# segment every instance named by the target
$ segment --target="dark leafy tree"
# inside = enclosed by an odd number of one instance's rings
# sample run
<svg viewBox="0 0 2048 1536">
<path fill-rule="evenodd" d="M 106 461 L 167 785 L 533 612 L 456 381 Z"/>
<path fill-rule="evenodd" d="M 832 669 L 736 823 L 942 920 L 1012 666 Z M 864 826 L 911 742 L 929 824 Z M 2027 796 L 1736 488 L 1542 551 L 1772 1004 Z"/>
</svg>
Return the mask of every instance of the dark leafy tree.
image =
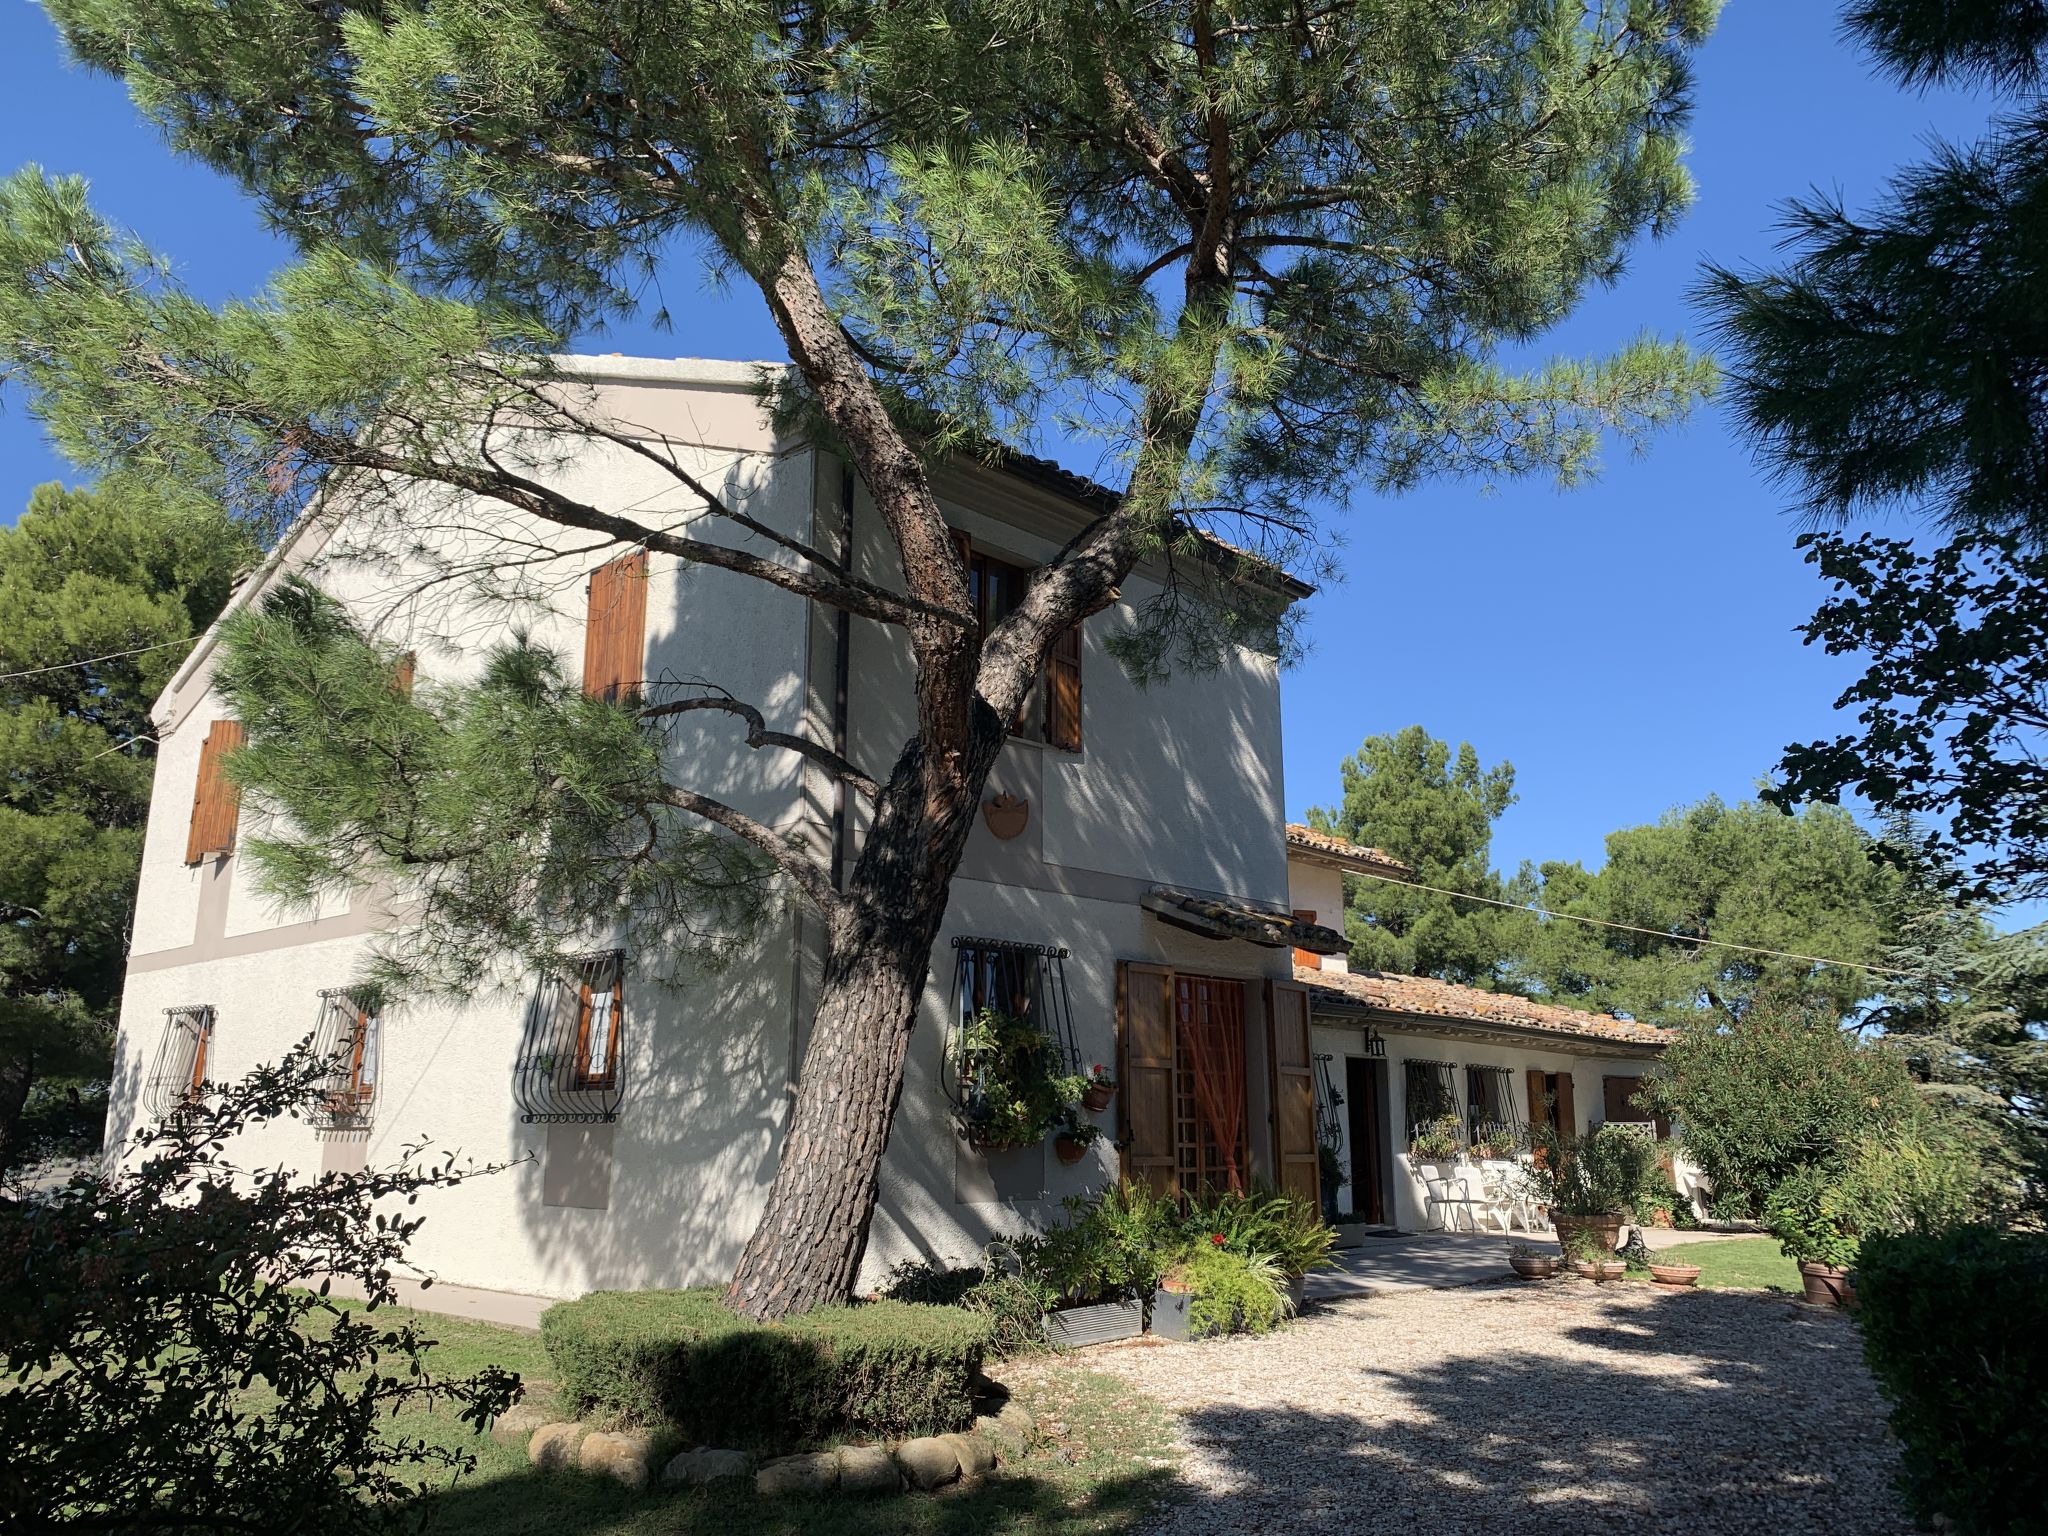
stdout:
<svg viewBox="0 0 2048 1536">
<path fill-rule="evenodd" d="M 232 580 L 257 554 L 248 532 L 213 510 L 165 518 L 151 502 L 51 485 L 38 488 L 17 524 L 0 530 L 0 773 L 0 1170 L 31 1153 L 22 1120 L 37 1081 L 62 1120 L 62 1092 L 103 1079 L 110 1063 L 111 1019 L 121 984 L 155 750 L 147 709 L 228 597 Z"/>
<path fill-rule="evenodd" d="M 432 1340 L 417 1321 L 380 1317 L 419 1219 L 404 1210 L 417 1194 L 477 1174 L 413 1146 L 396 1168 L 302 1179 L 289 1171 L 236 1167 L 224 1150 L 244 1130 L 307 1108 L 325 1089 L 330 1066 L 303 1049 L 150 1125 L 114 1171 L 80 1173 L 58 1188 L 0 1199 L 0 1429 L 10 1453 L 0 1471 L 0 1525 L 10 1530 L 77 1530 L 146 1536 L 177 1529 L 257 1533 L 374 1532 L 411 1527 L 420 1473 L 473 1467 L 469 1452 L 411 1437 L 392 1426 L 399 1409 L 433 1404 L 480 1428 L 518 1398 L 519 1378 L 494 1368 L 462 1380 L 431 1375 Z M 356 1280 L 367 1300 L 361 1309 L 329 1298 L 332 1278 Z"/>
<path fill-rule="evenodd" d="M 2047 809 L 2038 763 L 2042 726 L 2042 550 L 2048 547 L 2048 107 L 2037 96 L 2048 31 L 2040 6 L 2020 0 L 1955 5 L 1931 0 L 1875 0 L 1848 8 L 1847 26 L 1883 70 L 1908 85 L 1983 83 L 2014 101 L 1978 144 L 1941 146 L 1927 162 L 1902 171 L 1867 216 L 1820 197 L 1793 204 L 1787 222 L 1788 264 L 1767 273 L 1710 267 L 1700 289 L 1723 344 L 1734 407 L 1762 456 L 1817 520 L 1832 523 L 1893 510 L 1925 516 L 1952 540 L 1946 545 L 1827 531 L 1806 536 L 1807 557 L 1836 588 L 1805 633 L 1833 653 L 1868 655 L 1870 667 L 1837 703 L 1857 710 L 1860 731 L 1789 748 L 1775 796 L 1787 803 L 1857 791 L 1878 807 L 1927 820 L 1930 853 L 1970 861 L 1980 895 L 2036 895 L 2048 888 Z"/>
<path fill-rule="evenodd" d="M 1317 827 L 1393 855 L 1414 871 L 1415 886 L 1347 876 L 1347 933 L 1351 941 L 1351 963 L 1365 969 L 1429 976 L 1475 985 L 1493 986 L 1504 976 L 1509 948 L 1503 932 L 1514 915 L 1440 892 L 1500 899 L 1504 886 L 1490 863 L 1491 827 L 1515 799 L 1513 766 L 1505 762 L 1484 768 L 1470 743 L 1460 743 L 1456 752 L 1418 725 L 1393 734 L 1371 736 L 1341 765 L 1342 799 L 1335 807 L 1310 809 L 1309 819 Z"/>
<path fill-rule="evenodd" d="M 663 760 L 665 816 L 645 818 L 640 781 L 615 811 L 621 858 L 680 827 L 746 841 L 823 918 L 824 970 L 780 1167 L 731 1288 L 736 1305 L 767 1318 L 847 1295 L 858 1269 L 929 952 L 986 776 L 1055 639 L 1108 604 L 1141 558 L 1175 574 L 1119 647 L 1138 676 L 1207 663 L 1226 642 L 1285 646 L 1260 569 L 1202 537 L 1213 530 L 1271 560 L 1314 560 L 1327 542 L 1310 509 L 1361 480 L 1396 489 L 1437 473 L 1582 475 L 1604 429 L 1643 432 L 1697 399 L 1709 374 L 1684 347 L 1647 338 L 1608 358 L 1514 373 L 1497 360 L 1617 274 L 1633 239 L 1669 228 L 1689 195 L 1679 159 L 1692 52 L 1713 21 L 1712 0 L 1562 0 L 1165 6 L 556 3 L 53 0 L 49 9 L 79 59 L 120 76 L 175 147 L 240 179 L 306 253 L 261 299 L 209 312 L 86 208 L 83 188 L 29 172 L 0 190 L 0 367 L 29 391 L 60 444 L 92 464 L 268 522 L 295 514 L 315 484 L 367 550 L 420 548 L 427 527 L 502 538 L 509 515 L 753 578 L 899 632 L 915 667 L 916 727 L 889 764 L 848 764 L 817 742 L 759 736 L 761 750 L 796 751 L 870 802 L 864 839 L 845 881 Z M 515 428 L 637 452 L 645 446 L 555 378 L 547 358 L 565 334 L 631 311 L 694 253 L 761 295 L 790 355 L 779 404 L 845 456 L 894 549 L 887 582 L 871 582 L 799 540 L 760 554 L 761 525 L 658 445 L 646 463 L 705 512 L 691 523 L 578 496 L 506 457 Z M 1095 434 L 1118 490 L 983 638 L 926 468 L 934 455 L 1046 442 L 1062 428 Z M 480 914 L 485 940 L 516 954 L 531 916 Z M 296 814 L 293 783 L 243 776 L 255 795 Z M 691 709 L 755 708 L 714 694 L 658 701 Z M 480 561 L 501 576 L 528 552 L 510 541 Z M 371 853 L 349 879 L 397 877 Z"/>
</svg>

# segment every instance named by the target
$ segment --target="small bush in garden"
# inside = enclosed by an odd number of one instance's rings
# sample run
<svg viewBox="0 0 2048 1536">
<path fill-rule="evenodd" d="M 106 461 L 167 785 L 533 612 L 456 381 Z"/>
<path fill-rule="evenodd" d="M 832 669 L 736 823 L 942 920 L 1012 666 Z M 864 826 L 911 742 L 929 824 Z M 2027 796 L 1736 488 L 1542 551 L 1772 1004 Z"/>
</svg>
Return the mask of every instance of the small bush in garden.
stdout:
<svg viewBox="0 0 2048 1536">
<path fill-rule="evenodd" d="M 818 1309 L 775 1324 L 758 1324 L 729 1310 L 716 1290 L 599 1292 L 548 1309 L 540 1330 L 561 1391 L 575 1411 L 643 1425 L 669 1424 L 699 1442 L 744 1448 L 789 1449 L 837 1436 L 887 1438 L 957 1429 L 972 1419 L 972 1383 L 987 1353 L 992 1330 L 988 1320 L 960 1307 L 919 1305 L 889 1300 Z"/>
<path fill-rule="evenodd" d="M 425 1371 L 434 1344 L 417 1322 L 386 1322 L 375 1309 L 396 1299 L 391 1276 L 420 1220 L 389 1208 L 478 1172 L 422 1162 L 423 1147 L 410 1148 L 399 1167 L 299 1181 L 284 1170 L 248 1170 L 227 1161 L 227 1144 L 239 1133 L 309 1106 L 324 1089 L 331 1066 L 301 1047 L 278 1066 L 264 1067 L 144 1130 L 120 1170 L 77 1174 L 58 1189 L 0 1199 L 0 1437 L 0 1527 L 135 1533 L 188 1529 L 360 1534 L 413 1524 L 412 1479 L 421 1472 L 469 1471 L 474 1456 L 393 1432 L 394 1412 L 431 1404 L 481 1428 L 519 1396 L 518 1377 L 497 1370 L 441 1381 Z M 360 1281 L 369 1306 L 349 1309 L 326 1297 L 328 1275 Z"/>
<path fill-rule="evenodd" d="M 1571 1217 L 1621 1217 L 1637 1221 L 1672 1196 L 1655 1143 L 1629 1126 L 1601 1125 L 1582 1136 L 1564 1136 L 1547 1124 L 1532 1126 L 1531 1141 L 1543 1158 L 1525 1167 L 1519 1176 L 1523 1192 L 1556 1215 Z"/>
<path fill-rule="evenodd" d="M 989 1352 L 995 1357 L 1005 1357 L 1043 1347 L 1042 1323 L 1049 1301 L 1044 1289 L 1022 1274 L 1016 1253 L 1002 1245 L 991 1245 L 978 1265 L 954 1268 L 935 1260 L 908 1261 L 894 1268 L 883 1298 L 921 1305 L 957 1306 L 982 1317 L 990 1327 Z"/>
<path fill-rule="evenodd" d="M 1016 1239 L 1015 1246 L 1025 1277 L 1044 1291 L 1051 1300 L 1080 1303 L 1125 1299 L 1149 1294 L 1179 1248 L 1180 1212 L 1171 1200 L 1152 1196 L 1146 1189 L 1126 1182 L 1095 1196 L 1073 1196 L 1062 1202 L 1067 1221 L 1045 1232 Z"/>
<path fill-rule="evenodd" d="M 1269 1333 L 1292 1312 L 1291 1301 L 1287 1292 L 1288 1276 L 1274 1260 L 1265 1256 L 1241 1254 L 1214 1243 L 1194 1246 L 1172 1272 L 1174 1282 L 1189 1293 L 1189 1336 L 1200 1337 L 1236 1332 Z"/>
<path fill-rule="evenodd" d="M 2041 1413 L 2048 1396 L 2048 1235 L 1971 1227 L 1940 1235 L 1875 1236 L 1865 1244 L 1858 1265 L 1859 1320 L 1869 1366 L 1893 1407 L 1891 1424 L 1903 1447 L 1903 1483 L 1909 1502 L 1923 1519 L 1943 1514 L 1965 1536 L 2039 1529 L 2048 1503 L 2048 1421 Z"/>
<path fill-rule="evenodd" d="M 1330 1265 L 1336 1236 L 1314 1205 L 1304 1199 L 1267 1188 L 1255 1188 L 1249 1192 L 1222 1192 L 1190 1198 L 1179 1220 L 1185 1247 L 1199 1247 L 1203 1240 L 1221 1233 L 1225 1249 L 1245 1257 L 1260 1256 L 1272 1260 L 1290 1279 Z"/>
</svg>

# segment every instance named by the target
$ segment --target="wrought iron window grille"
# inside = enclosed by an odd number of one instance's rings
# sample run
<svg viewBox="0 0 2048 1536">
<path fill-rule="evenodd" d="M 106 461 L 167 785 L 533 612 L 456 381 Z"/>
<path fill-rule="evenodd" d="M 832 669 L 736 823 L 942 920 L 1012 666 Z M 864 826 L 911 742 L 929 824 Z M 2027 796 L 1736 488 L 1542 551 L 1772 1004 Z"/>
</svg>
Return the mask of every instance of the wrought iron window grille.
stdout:
<svg viewBox="0 0 2048 1536">
<path fill-rule="evenodd" d="M 605 950 L 571 957 L 563 971 L 543 977 L 529 1003 L 514 1071 L 514 1099 L 523 1123 L 608 1123 L 616 1121 L 627 1095 L 627 1012 L 623 1005 L 624 950 Z"/>
<path fill-rule="evenodd" d="M 1517 1143 L 1522 1133 L 1514 1108 L 1512 1073 L 1507 1067 L 1472 1065 L 1466 1067 L 1467 1137 L 1469 1145 L 1497 1148 Z"/>
<path fill-rule="evenodd" d="M 310 1118 L 315 1129 L 329 1131 L 366 1131 L 371 1123 L 381 1069 L 382 999 L 373 988 L 345 987 L 321 991 L 321 1011 L 315 1034 L 314 1052 L 327 1063 L 328 1071 Z"/>
<path fill-rule="evenodd" d="M 1463 1125 L 1456 1083 L 1457 1068 L 1454 1063 L 1411 1059 L 1404 1062 L 1404 1095 L 1407 1138 L 1412 1142 L 1422 1126 L 1445 1120 L 1452 1122 L 1454 1137 Z"/>
<path fill-rule="evenodd" d="M 144 1109 L 153 1118 L 163 1119 L 195 1103 L 205 1090 L 216 1015 L 213 1005 L 181 1005 L 166 1008 L 164 1029 L 141 1095 Z"/>
<path fill-rule="evenodd" d="M 968 1032 L 982 1009 L 1004 1014 L 1040 1031 L 1053 1043 L 1061 1072 L 1078 1075 L 1082 1069 L 1063 964 L 1069 953 L 1065 947 L 960 935 L 951 941 L 955 954 L 952 1015 L 947 1033 L 942 1083 L 961 1123 L 971 1137 L 975 1126 L 988 1120 L 984 1072 L 966 1069 Z"/>
</svg>

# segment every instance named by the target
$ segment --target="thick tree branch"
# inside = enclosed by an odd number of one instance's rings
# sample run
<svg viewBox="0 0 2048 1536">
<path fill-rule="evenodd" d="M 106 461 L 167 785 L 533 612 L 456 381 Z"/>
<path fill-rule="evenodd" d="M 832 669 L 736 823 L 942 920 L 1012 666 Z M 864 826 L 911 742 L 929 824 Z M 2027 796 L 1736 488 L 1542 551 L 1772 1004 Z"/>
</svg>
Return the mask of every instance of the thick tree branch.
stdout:
<svg viewBox="0 0 2048 1536">
<path fill-rule="evenodd" d="M 843 909 L 844 900 L 832 884 L 828 872 L 801 852 L 788 837 L 730 805 L 694 791 L 671 786 L 665 790 L 666 802 L 675 808 L 697 816 L 731 832 L 762 851 L 801 888 L 823 914 L 833 918 Z"/>
<path fill-rule="evenodd" d="M 880 794 L 880 784 L 847 759 L 826 746 L 795 735 L 767 729 L 761 712 L 753 706 L 722 693 L 645 706 L 637 713 L 642 720 L 667 719 L 700 710 L 720 711 L 736 716 L 748 725 L 747 744 L 753 748 L 775 747 L 798 754 L 826 769 L 835 777 L 850 783 L 872 800 Z"/>
</svg>

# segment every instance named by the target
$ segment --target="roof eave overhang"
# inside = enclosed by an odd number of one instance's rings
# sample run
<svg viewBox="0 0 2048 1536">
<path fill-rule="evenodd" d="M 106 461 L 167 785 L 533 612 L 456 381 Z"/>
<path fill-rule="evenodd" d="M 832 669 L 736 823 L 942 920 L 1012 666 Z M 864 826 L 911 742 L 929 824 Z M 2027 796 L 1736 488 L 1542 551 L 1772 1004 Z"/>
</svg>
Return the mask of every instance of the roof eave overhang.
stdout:
<svg viewBox="0 0 2048 1536">
<path fill-rule="evenodd" d="M 1311 1015 L 1316 1021 L 1344 1026 L 1369 1026 L 1388 1032 L 1427 1034 L 1482 1043 L 1539 1044 L 1548 1049 L 1572 1054 L 1649 1059 L 1660 1057 L 1665 1047 L 1659 1043 L 1596 1035 L 1585 1035 L 1492 1021 L 1454 1019 L 1438 1015 L 1402 1012 L 1386 1009 L 1311 987 Z"/>
</svg>

